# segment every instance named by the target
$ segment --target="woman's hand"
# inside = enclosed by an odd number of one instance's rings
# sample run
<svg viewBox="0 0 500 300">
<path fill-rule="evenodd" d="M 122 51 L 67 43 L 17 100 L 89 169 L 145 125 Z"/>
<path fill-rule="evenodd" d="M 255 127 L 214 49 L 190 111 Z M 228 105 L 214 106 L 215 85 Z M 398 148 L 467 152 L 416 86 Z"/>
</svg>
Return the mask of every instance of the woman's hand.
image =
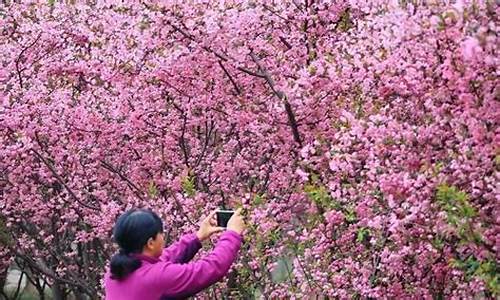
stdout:
<svg viewBox="0 0 500 300">
<path fill-rule="evenodd" d="M 215 218 L 214 219 L 216 212 L 214 209 L 214 211 L 210 213 L 210 215 L 203 219 L 200 223 L 200 227 L 196 235 L 200 241 L 203 241 L 207 239 L 213 234 L 217 232 L 223 231 L 225 229 L 222 227 L 217 227 L 217 222 Z"/>
<path fill-rule="evenodd" d="M 241 214 L 242 208 L 238 208 L 235 212 L 231 217 L 228 222 L 227 227 L 228 230 L 232 230 L 236 232 L 241 235 L 244 230 L 246 227 L 245 223 Z"/>
</svg>

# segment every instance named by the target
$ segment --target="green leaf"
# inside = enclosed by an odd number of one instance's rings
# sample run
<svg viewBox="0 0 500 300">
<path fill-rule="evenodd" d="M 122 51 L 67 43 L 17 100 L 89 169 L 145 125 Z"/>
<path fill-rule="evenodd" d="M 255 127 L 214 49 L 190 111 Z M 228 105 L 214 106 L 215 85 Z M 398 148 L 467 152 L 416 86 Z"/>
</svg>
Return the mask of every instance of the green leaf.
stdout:
<svg viewBox="0 0 500 300">
<path fill-rule="evenodd" d="M 459 269 L 463 269 L 464 264 L 461 260 L 453 258 L 451 259 L 450 260 L 450 265 L 455 268 Z"/>
<path fill-rule="evenodd" d="M 454 259 L 450 259 L 450 265 L 455 268 L 463 271 L 465 274 L 467 280 L 471 280 L 472 278 L 477 277 L 484 281 L 488 290 L 494 295 L 500 295 L 499 274 L 499 268 L 497 262 L 494 260 L 488 260 L 484 261 L 478 260 L 475 256 L 471 255 L 466 260 Z"/>
<path fill-rule="evenodd" d="M 352 27 L 353 23 L 352 23 L 350 14 L 348 9 L 347 9 L 341 14 L 340 19 L 338 22 L 338 27 L 340 31 L 345 32 L 349 30 Z"/>
<path fill-rule="evenodd" d="M 433 174 L 435 176 L 437 176 L 443 168 L 444 167 L 444 163 L 442 162 L 438 162 L 434 165 Z"/>
<path fill-rule="evenodd" d="M 363 227 L 359 229 L 358 228 L 357 236 L 356 240 L 358 243 L 365 242 L 369 236 L 371 232 L 370 231 L 368 228 Z"/>
<path fill-rule="evenodd" d="M 310 184 L 309 184 L 304 187 L 304 191 L 305 191 L 309 199 L 313 201 L 316 205 L 324 209 L 338 209 L 340 208 L 340 204 L 333 200 L 324 186 L 318 186 Z"/>
<path fill-rule="evenodd" d="M 181 184 L 183 191 L 188 197 L 193 197 L 196 193 L 194 178 L 190 177 L 191 176 L 187 176 L 182 179 Z"/>
<path fill-rule="evenodd" d="M 350 223 L 354 223 L 357 219 L 355 211 L 352 207 L 350 207 L 346 209 L 345 214 L 346 221 Z"/>
<path fill-rule="evenodd" d="M 280 230 L 272 230 L 269 236 L 269 242 L 274 245 L 280 239 L 281 235 L 281 234 Z"/>
<path fill-rule="evenodd" d="M 443 249 L 444 245 L 444 241 L 438 236 L 437 236 L 431 241 L 434 248 L 435 248 L 439 250 Z"/>
<path fill-rule="evenodd" d="M 265 201 L 265 194 L 256 194 L 253 199 L 252 203 L 254 204 L 252 205 L 258 206 L 264 203 Z"/>
<path fill-rule="evenodd" d="M 455 187 L 451 186 L 451 187 L 445 184 L 442 184 L 437 187 L 436 198 L 438 203 L 441 207 L 447 214 L 449 224 L 455 225 L 463 223 L 477 215 L 477 213 L 473 206 L 469 203 L 468 199 L 468 195 L 464 192 L 460 191 Z"/>
<path fill-rule="evenodd" d="M 476 212 L 474 208 L 471 206 L 467 204 L 463 204 L 462 211 L 463 215 L 468 218 L 472 218 L 472 217 L 476 216 Z"/>
<path fill-rule="evenodd" d="M 479 269 L 480 263 L 474 256 L 470 256 L 466 261 L 465 263 L 466 269 L 466 273 L 469 277 L 477 273 L 475 272 Z"/>
<path fill-rule="evenodd" d="M 154 181 L 151 181 L 148 186 L 148 193 L 149 197 L 154 198 L 156 198 L 158 195 L 158 190 Z"/>
</svg>

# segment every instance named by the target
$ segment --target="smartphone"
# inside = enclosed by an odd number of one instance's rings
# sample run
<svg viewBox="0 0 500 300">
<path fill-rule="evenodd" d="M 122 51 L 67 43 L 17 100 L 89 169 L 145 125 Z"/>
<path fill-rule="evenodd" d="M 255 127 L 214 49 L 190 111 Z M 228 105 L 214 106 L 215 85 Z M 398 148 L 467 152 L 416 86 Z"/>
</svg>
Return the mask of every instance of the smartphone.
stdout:
<svg viewBox="0 0 500 300">
<path fill-rule="evenodd" d="M 216 211 L 217 225 L 218 227 L 222 227 L 226 228 L 229 220 L 234 213 L 234 210 L 223 210 L 221 209 Z"/>
</svg>

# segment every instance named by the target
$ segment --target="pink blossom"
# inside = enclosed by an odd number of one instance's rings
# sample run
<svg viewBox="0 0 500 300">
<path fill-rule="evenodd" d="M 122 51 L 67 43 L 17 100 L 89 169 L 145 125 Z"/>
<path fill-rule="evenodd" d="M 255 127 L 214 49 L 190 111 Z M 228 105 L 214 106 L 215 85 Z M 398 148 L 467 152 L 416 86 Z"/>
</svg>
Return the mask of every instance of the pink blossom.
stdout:
<svg viewBox="0 0 500 300">
<path fill-rule="evenodd" d="M 433 1 L 431 5 L 417 5 L 404 1 L 282 1 L 261 1 L 154 1 L 150 3 L 123 1 L 65 4 L 58 1 L 8 1 L 0 22 L 0 209 L 0 228 L 3 221 L 15 238 L 0 254 L 0 267 L 6 268 L 15 259 L 20 264 L 45 261 L 44 267 L 68 281 L 58 283 L 65 290 L 79 290 L 89 299 L 103 298 L 100 278 L 114 249 L 110 234 L 117 215 L 131 207 L 149 207 L 160 213 L 172 241 L 182 234 L 196 230 L 196 221 L 213 208 L 243 206 L 248 216 L 249 228 L 238 260 L 233 266 L 237 278 L 230 290 L 225 279 L 199 295 L 240 298 L 249 281 L 267 298 L 307 298 L 312 296 L 347 299 L 355 295 L 367 298 L 432 299 L 438 289 L 444 298 L 467 299 L 486 292 L 488 287 L 478 275 L 466 280 L 463 269 L 450 265 L 451 260 L 471 256 L 484 263 L 500 248 L 497 146 L 500 138 L 496 124 L 499 120 L 497 38 L 491 7 L 481 1 Z M 466 194 L 467 203 L 476 212 L 472 218 L 458 220 L 471 226 L 482 242 L 463 241 L 458 228 L 450 220 L 450 212 L 462 212 L 437 200 L 436 189 L 444 183 Z M 268 273 L 278 257 L 288 257 L 294 262 L 290 277 L 273 281 Z M 33 279 L 53 280 L 32 272 Z M 81 257 L 90 257 L 88 269 Z M 34 259 L 27 261 L 20 251 Z"/>
<path fill-rule="evenodd" d="M 478 55 L 480 55 L 482 51 L 482 49 L 477 39 L 472 37 L 468 37 L 463 41 L 462 46 L 462 54 L 465 60 L 472 60 L 477 59 Z"/>
</svg>

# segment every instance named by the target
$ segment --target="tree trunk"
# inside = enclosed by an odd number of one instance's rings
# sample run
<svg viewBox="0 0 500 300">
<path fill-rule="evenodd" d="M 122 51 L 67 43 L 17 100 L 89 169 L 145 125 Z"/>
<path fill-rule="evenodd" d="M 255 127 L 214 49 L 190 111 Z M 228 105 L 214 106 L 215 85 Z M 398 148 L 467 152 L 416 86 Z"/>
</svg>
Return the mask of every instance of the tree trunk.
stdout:
<svg viewBox="0 0 500 300">
<path fill-rule="evenodd" d="M 65 295 L 61 288 L 61 284 L 60 286 L 59 282 L 55 281 L 52 286 L 51 288 L 52 292 L 53 299 L 56 300 L 65 300 Z"/>
</svg>

